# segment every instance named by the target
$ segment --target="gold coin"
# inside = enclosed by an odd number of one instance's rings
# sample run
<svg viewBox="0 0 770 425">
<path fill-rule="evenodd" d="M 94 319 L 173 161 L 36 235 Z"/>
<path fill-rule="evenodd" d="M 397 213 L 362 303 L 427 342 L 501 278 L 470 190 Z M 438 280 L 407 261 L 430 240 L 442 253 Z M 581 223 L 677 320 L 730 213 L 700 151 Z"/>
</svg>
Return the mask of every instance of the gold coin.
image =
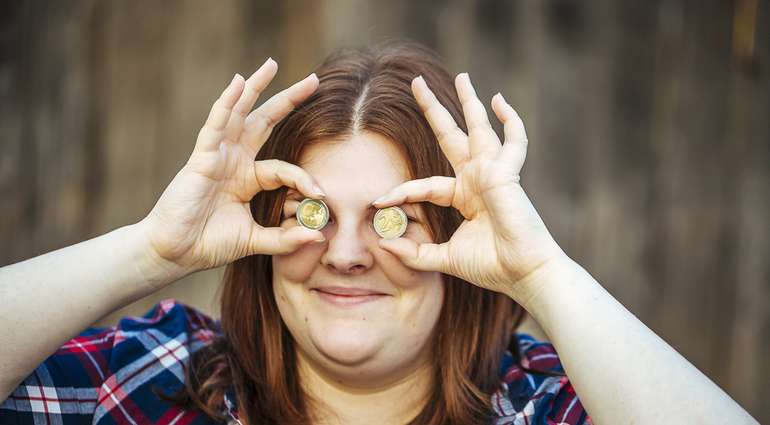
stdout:
<svg viewBox="0 0 770 425">
<path fill-rule="evenodd" d="M 397 238 L 405 233 L 408 223 L 407 217 L 404 211 L 395 205 L 390 207 L 378 210 L 373 219 L 373 223 L 376 231 L 382 238 L 389 239 Z"/>
<path fill-rule="evenodd" d="M 299 205 L 297 208 L 296 215 L 297 221 L 303 226 L 313 230 L 318 230 L 322 228 L 327 224 L 329 217 L 329 211 L 327 205 L 322 200 L 318 199 L 305 198 Z"/>
</svg>

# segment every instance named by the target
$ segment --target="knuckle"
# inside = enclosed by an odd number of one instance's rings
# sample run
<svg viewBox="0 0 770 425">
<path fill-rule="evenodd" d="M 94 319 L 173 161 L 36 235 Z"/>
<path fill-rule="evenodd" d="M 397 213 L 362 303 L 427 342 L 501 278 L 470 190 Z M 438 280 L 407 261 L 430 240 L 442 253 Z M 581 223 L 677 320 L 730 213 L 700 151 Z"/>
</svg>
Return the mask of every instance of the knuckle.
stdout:
<svg viewBox="0 0 770 425">
<path fill-rule="evenodd" d="M 233 113 L 240 117 L 240 118 L 245 119 L 248 114 L 248 105 L 244 104 L 240 104 L 234 108 Z"/>
<path fill-rule="evenodd" d="M 246 93 L 248 98 L 251 99 L 256 100 L 259 96 L 261 92 L 261 90 L 255 85 L 250 85 L 246 88 L 245 93 Z"/>
<path fill-rule="evenodd" d="M 198 139 L 215 140 L 221 141 L 222 137 L 221 132 L 212 127 L 208 122 L 200 130 L 197 137 Z"/>
<path fill-rule="evenodd" d="M 261 171 L 265 169 L 273 169 L 279 166 L 280 162 L 276 159 L 275 158 L 271 158 L 269 159 L 264 159 L 261 161 L 257 161 L 256 163 L 259 170 Z"/>
<path fill-rule="evenodd" d="M 219 110 L 229 112 L 233 109 L 232 108 L 231 106 L 227 104 L 223 98 L 220 98 L 215 101 L 212 109 L 215 110 Z"/>
<path fill-rule="evenodd" d="M 291 95 L 287 95 L 287 100 L 286 98 L 289 108 L 287 109 L 293 109 L 299 106 L 304 98 L 300 93 L 292 93 Z"/>
<path fill-rule="evenodd" d="M 275 125 L 275 121 L 267 115 L 264 111 L 260 111 L 254 115 L 254 122 L 259 128 L 264 129 L 270 128 Z"/>
<path fill-rule="evenodd" d="M 279 161 L 279 163 L 284 172 L 292 177 L 297 179 L 304 178 L 309 179 L 310 177 L 308 173 L 300 167 L 295 164 L 289 163 L 290 162 Z"/>
<path fill-rule="evenodd" d="M 437 140 L 442 143 L 447 141 L 451 138 L 458 134 L 462 133 L 462 130 L 455 122 L 452 128 L 443 127 L 439 129 L 436 133 Z"/>
<path fill-rule="evenodd" d="M 255 162 L 255 176 L 260 186 L 267 189 L 273 186 L 272 184 L 268 184 L 266 183 L 280 181 L 280 176 L 279 174 L 282 168 L 280 160 L 275 159 L 268 159 Z"/>
<path fill-rule="evenodd" d="M 476 105 L 475 101 L 479 100 L 474 97 L 470 97 L 461 101 L 461 106 L 464 111 L 466 110 L 470 110 L 476 106 Z"/>
<path fill-rule="evenodd" d="M 444 129 L 440 129 L 435 133 L 436 137 L 439 142 L 443 142 L 447 140 L 449 136 L 449 131 L 448 131 Z"/>
<path fill-rule="evenodd" d="M 437 100 L 434 95 L 429 101 L 429 104 L 425 110 L 425 114 L 428 115 L 438 115 L 439 111 L 440 110 L 436 110 L 441 106 Z"/>
</svg>

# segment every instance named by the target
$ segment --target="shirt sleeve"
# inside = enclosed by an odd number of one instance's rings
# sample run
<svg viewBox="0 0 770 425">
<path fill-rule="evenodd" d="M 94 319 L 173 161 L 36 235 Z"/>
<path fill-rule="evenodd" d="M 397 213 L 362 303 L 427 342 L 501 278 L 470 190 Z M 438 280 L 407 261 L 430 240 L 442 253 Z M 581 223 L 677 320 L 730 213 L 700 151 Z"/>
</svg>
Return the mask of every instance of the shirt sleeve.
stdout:
<svg viewBox="0 0 770 425">
<path fill-rule="evenodd" d="M 184 380 L 183 363 L 191 352 L 201 347 L 215 337 L 218 324 L 209 317 L 188 306 L 170 299 L 162 301 L 141 317 L 127 316 L 118 325 L 104 328 L 89 328 L 63 345 L 32 372 L 0 406 L 0 424 L 60 423 L 67 424 L 104 422 L 109 423 L 164 423 L 163 415 L 169 413 L 169 406 L 154 394 L 153 385 L 169 392 L 181 387 Z"/>
<path fill-rule="evenodd" d="M 521 355 L 521 364 L 516 364 L 510 352 L 506 352 L 501 367 L 502 378 L 501 387 L 492 397 L 493 408 L 498 417 L 494 423 L 500 425 L 588 425 L 592 423 L 587 413 L 584 409 L 559 360 L 558 355 L 552 344 L 538 340 L 527 334 L 517 333 Z M 523 368 L 545 372 L 541 373 L 528 371 Z"/>
</svg>

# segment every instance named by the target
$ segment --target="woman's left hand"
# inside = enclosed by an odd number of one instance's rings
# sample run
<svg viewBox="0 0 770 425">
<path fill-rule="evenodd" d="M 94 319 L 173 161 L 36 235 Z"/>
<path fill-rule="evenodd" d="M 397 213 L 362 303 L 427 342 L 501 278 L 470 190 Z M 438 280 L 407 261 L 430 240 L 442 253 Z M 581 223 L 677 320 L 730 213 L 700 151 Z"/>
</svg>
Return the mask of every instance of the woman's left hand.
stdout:
<svg viewBox="0 0 770 425">
<path fill-rule="evenodd" d="M 416 99 L 438 139 L 441 149 L 454 169 L 455 177 L 437 176 L 405 182 L 397 186 L 373 203 L 378 208 L 401 204 L 426 201 L 442 206 L 456 207 L 465 219 L 448 241 L 441 244 L 425 243 L 419 244 L 405 237 L 390 240 L 380 239 L 380 246 L 397 256 L 406 265 L 416 270 L 437 271 L 456 276 L 483 288 L 511 295 L 517 302 L 526 301 L 516 298 L 529 296 L 517 288 L 535 271 L 567 257 L 552 237 L 521 186 L 519 175 L 526 156 L 527 140 L 522 121 L 514 110 L 499 93 L 492 98 L 491 106 L 497 117 L 504 125 L 505 142 L 502 144 L 490 124 L 485 108 L 477 96 L 467 73 L 456 76 L 455 84 L 468 128 L 467 136 L 428 87 L 422 77 L 415 78 L 411 85 Z"/>
</svg>

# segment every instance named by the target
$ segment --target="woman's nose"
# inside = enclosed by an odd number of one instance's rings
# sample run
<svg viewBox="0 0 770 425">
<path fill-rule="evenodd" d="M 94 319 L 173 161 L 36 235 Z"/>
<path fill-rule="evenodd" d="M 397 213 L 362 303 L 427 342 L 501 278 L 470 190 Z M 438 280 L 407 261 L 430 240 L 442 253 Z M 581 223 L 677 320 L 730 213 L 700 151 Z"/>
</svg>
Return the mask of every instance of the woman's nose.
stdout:
<svg viewBox="0 0 770 425">
<path fill-rule="evenodd" d="M 321 259 L 322 264 L 335 272 L 342 274 L 361 274 L 373 266 L 372 246 L 377 247 L 377 242 L 373 235 L 367 235 L 367 229 L 354 223 L 344 224 L 336 223 L 330 233 L 326 235 L 327 241 L 327 247 Z"/>
</svg>

